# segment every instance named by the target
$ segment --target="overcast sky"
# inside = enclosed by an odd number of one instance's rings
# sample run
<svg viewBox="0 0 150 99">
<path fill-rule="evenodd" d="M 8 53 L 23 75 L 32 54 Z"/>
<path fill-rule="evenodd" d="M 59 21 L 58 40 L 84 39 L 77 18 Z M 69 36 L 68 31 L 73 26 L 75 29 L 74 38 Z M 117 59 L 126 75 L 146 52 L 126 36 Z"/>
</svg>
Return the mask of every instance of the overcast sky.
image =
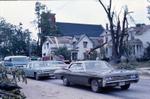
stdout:
<svg viewBox="0 0 150 99">
<path fill-rule="evenodd" d="M 103 10 L 100 4 L 95 0 L 50 0 L 52 1 L 48 0 L 49 1 L 43 0 L 44 1 L 37 0 L 46 5 L 47 5 L 48 9 L 52 11 L 52 12 L 56 14 L 56 21 L 59 22 L 69 22 L 78 23 L 97 24 L 101 24 L 105 27 L 106 22 L 107 24 L 107 19 L 106 15 Z M 7 21 L 13 24 L 18 25 L 19 22 L 22 22 L 24 28 L 29 28 L 32 33 L 33 31 L 32 37 L 34 38 L 38 37 L 36 35 L 36 30 L 34 25 L 32 22 L 36 17 L 34 13 L 35 3 L 37 1 L 32 1 L 34 0 L 30 1 L 0 1 L 0 17 L 4 17 Z M 147 8 L 146 10 L 147 4 L 148 6 L 147 0 L 112 0 L 116 2 L 114 2 L 113 8 L 117 10 L 121 8 L 121 6 L 126 5 L 128 5 L 129 11 L 135 11 L 132 14 L 133 17 L 137 24 L 138 23 L 144 23 L 149 24 L 150 21 L 147 18 Z M 102 0 L 105 1 L 107 0 Z"/>
</svg>

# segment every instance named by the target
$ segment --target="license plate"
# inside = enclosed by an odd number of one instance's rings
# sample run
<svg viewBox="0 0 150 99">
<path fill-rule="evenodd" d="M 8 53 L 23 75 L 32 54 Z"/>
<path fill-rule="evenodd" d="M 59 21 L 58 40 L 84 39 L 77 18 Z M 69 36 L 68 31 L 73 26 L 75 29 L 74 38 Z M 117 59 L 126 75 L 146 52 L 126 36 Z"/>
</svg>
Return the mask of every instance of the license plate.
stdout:
<svg viewBox="0 0 150 99">
<path fill-rule="evenodd" d="M 125 85 L 125 82 L 121 82 L 120 81 L 119 86 L 121 86 Z"/>
</svg>

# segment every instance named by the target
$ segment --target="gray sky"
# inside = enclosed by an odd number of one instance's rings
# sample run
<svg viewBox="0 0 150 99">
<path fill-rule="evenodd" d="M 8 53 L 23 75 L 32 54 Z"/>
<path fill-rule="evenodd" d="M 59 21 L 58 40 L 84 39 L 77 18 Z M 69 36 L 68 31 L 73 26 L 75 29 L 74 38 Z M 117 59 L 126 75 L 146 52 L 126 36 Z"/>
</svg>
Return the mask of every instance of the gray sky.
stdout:
<svg viewBox="0 0 150 99">
<path fill-rule="evenodd" d="M 56 21 L 61 22 L 69 22 L 80 23 L 97 24 L 101 24 L 105 27 L 107 20 L 106 14 L 104 12 L 100 4 L 94 0 L 54 0 L 48 1 L 44 0 L 40 3 L 46 4 L 49 10 L 50 10 L 54 13 L 56 13 Z M 24 28 L 29 28 L 31 32 L 33 32 L 32 36 L 33 38 L 37 38 L 36 34 L 36 30 L 34 25 L 32 22 L 36 17 L 34 13 L 35 3 L 35 1 L 0 1 L 0 16 L 3 17 L 9 22 L 16 25 L 20 22 L 22 22 Z M 113 7 L 117 11 L 124 5 L 128 5 L 129 11 L 134 11 L 134 13 L 132 15 L 136 23 L 144 23 L 149 24 L 150 21 L 147 18 L 147 8 L 146 10 L 147 4 L 148 6 L 147 0 L 112 0 L 115 1 Z M 107 0 L 102 0 L 105 1 Z M 41 0 L 37 0 L 39 1 Z"/>
</svg>

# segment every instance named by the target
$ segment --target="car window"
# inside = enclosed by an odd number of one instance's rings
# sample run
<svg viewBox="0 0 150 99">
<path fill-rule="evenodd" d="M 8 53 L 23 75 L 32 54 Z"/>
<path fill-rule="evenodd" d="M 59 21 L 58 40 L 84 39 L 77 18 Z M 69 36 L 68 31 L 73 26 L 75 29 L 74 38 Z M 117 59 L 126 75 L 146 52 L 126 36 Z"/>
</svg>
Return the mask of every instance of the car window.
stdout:
<svg viewBox="0 0 150 99">
<path fill-rule="evenodd" d="M 86 71 L 94 72 L 93 71 L 95 72 L 96 71 L 111 70 L 113 69 L 111 65 L 106 62 L 102 61 L 96 61 L 94 62 L 86 62 L 85 65 Z"/>
<path fill-rule="evenodd" d="M 69 70 L 70 70 L 74 72 L 84 71 L 84 68 L 82 64 L 80 63 L 74 63 L 70 66 Z"/>
</svg>

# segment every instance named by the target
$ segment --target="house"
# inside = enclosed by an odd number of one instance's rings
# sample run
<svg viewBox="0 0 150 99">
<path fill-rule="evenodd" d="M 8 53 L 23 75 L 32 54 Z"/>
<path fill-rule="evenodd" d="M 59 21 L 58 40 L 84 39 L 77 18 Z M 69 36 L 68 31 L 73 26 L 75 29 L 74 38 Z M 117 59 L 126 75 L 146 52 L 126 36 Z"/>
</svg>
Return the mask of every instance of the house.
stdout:
<svg viewBox="0 0 150 99">
<path fill-rule="evenodd" d="M 142 58 L 146 52 L 146 50 L 144 50 L 148 47 L 148 43 L 150 43 L 150 38 L 149 40 L 150 34 L 150 25 L 141 24 L 137 24 L 136 26 L 129 29 L 129 32 L 131 36 L 130 37 L 132 38 L 130 38 L 132 41 L 133 42 L 133 41 L 137 43 L 133 43 L 136 45 L 133 46 L 134 51 L 133 49 L 133 54 L 134 54 L 136 58 Z"/>
<path fill-rule="evenodd" d="M 87 52 L 91 50 L 89 49 L 92 49 L 94 46 L 94 42 L 86 35 L 85 34 L 78 36 L 74 36 L 72 42 L 73 47 L 71 53 L 71 59 L 74 60 L 83 60 L 87 58 L 87 55 L 85 54 L 89 53 Z"/>
<path fill-rule="evenodd" d="M 71 51 L 71 60 L 82 60 L 87 59 L 88 52 L 91 50 L 89 49 L 91 49 L 99 44 L 99 37 L 88 37 L 88 36 L 84 34 L 82 35 L 77 35 L 73 37 L 69 36 L 55 37 L 49 36 L 51 37 L 47 37 L 47 40 L 43 43 L 42 50 L 42 57 L 50 57 L 50 59 L 54 59 L 54 55 L 53 57 L 55 51 L 59 48 L 62 47 L 67 47 L 67 49 Z M 101 52 L 99 51 L 101 50 L 97 50 L 97 53 Z"/>
<path fill-rule="evenodd" d="M 52 56 L 56 49 L 58 49 L 60 47 L 67 47 L 67 49 L 71 51 L 71 59 L 74 60 L 84 60 L 87 55 L 86 56 L 86 52 L 93 48 L 99 44 L 99 38 L 100 34 L 104 31 L 104 27 L 103 29 L 102 25 L 87 24 L 75 23 L 60 22 L 56 22 L 55 16 L 56 15 L 52 13 L 52 14 L 50 18 L 51 27 L 53 27 L 53 29 L 56 29 L 64 36 L 58 37 L 47 36 L 47 40 L 43 43 L 42 50 L 42 57 Z M 99 52 L 101 51 L 97 49 L 97 52 Z"/>
<path fill-rule="evenodd" d="M 61 47 L 67 47 L 69 51 L 70 50 L 72 49 L 71 42 L 72 44 L 72 37 L 68 36 L 58 37 L 51 36 L 47 36 L 47 38 L 45 42 L 43 43 L 42 48 L 42 57 L 51 56 L 53 55 L 56 50 L 57 49 Z"/>
<path fill-rule="evenodd" d="M 131 58 L 135 59 L 139 58 L 143 58 L 145 52 L 145 48 L 148 46 L 147 42 L 150 42 L 150 38 L 149 40 L 150 34 L 150 25 L 139 24 L 135 27 L 132 27 L 128 29 L 128 33 L 129 35 L 128 37 L 124 37 L 128 40 L 124 43 L 128 46 L 126 50 L 125 48 L 126 52 L 128 50 L 128 54 L 130 55 L 127 56 L 127 53 L 124 53 L 124 56 L 127 57 Z M 100 39 L 102 39 L 103 42 L 106 42 L 107 40 L 107 44 L 104 45 L 103 49 L 101 49 L 101 58 L 107 57 L 105 58 L 111 58 L 112 56 L 112 46 L 111 35 L 109 31 L 107 30 L 105 30 L 102 34 L 101 32 Z"/>
</svg>

